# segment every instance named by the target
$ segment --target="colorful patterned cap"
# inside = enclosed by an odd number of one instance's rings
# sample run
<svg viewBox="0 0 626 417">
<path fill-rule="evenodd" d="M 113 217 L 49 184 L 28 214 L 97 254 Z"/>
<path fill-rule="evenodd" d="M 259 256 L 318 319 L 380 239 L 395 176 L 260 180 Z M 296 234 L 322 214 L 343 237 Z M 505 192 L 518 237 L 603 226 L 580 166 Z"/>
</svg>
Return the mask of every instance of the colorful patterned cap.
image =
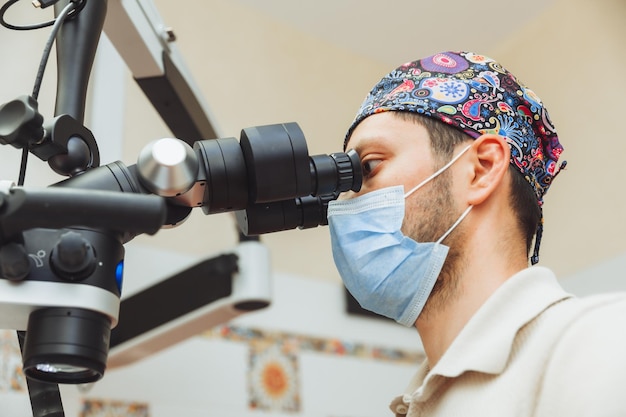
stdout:
<svg viewBox="0 0 626 417">
<path fill-rule="evenodd" d="M 545 107 L 533 91 L 522 85 L 517 78 L 491 58 L 469 52 L 444 52 L 419 60 L 404 64 L 387 75 L 373 88 L 361 106 L 346 136 L 344 147 L 357 124 L 370 115 L 386 111 L 408 111 L 437 119 L 447 124 L 460 129 L 475 139 L 486 133 L 494 133 L 505 137 L 511 148 L 511 161 L 524 176 L 534 189 L 540 206 L 553 179 L 564 166 L 565 162 L 559 165 L 558 160 L 563 150 Z"/>
</svg>

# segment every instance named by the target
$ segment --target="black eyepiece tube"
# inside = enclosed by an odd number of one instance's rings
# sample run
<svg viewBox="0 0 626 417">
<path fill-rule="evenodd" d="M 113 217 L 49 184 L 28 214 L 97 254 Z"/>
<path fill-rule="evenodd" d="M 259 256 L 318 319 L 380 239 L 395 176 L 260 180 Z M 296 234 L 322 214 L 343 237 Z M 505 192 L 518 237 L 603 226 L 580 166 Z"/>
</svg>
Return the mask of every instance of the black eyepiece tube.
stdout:
<svg viewBox="0 0 626 417">
<path fill-rule="evenodd" d="M 362 182 L 362 172 L 358 155 L 355 150 L 350 150 L 346 153 L 342 152 L 328 155 L 319 155 L 311 156 L 310 163 L 311 176 L 313 184 L 311 194 L 317 196 L 339 193 L 351 190 L 356 191 L 360 189 Z"/>
<path fill-rule="evenodd" d="M 240 210 L 235 213 L 240 230 L 245 236 L 255 236 L 267 233 L 295 229 L 306 229 L 328 224 L 327 217 L 328 202 L 337 198 L 335 193 L 330 195 L 314 196 L 310 195 L 293 199 L 269 203 L 263 203 L 250 205 L 244 210 Z"/>
<path fill-rule="evenodd" d="M 311 177 L 308 150 L 304 136 L 297 123 L 287 123 L 254 127 L 243 129 L 240 140 L 248 175 L 250 202 L 259 203 L 277 201 L 309 195 L 311 191 Z"/>
<path fill-rule="evenodd" d="M 200 163 L 200 170 L 206 181 L 203 198 L 202 210 L 206 214 L 229 211 L 245 207 L 248 203 L 248 188 L 247 171 L 241 147 L 235 138 L 224 138 L 209 140 L 199 141 L 194 144 L 194 149 L 198 154 L 198 159 Z"/>
<path fill-rule="evenodd" d="M 351 190 L 357 191 L 361 188 L 362 178 L 360 160 L 357 153 L 353 150 L 325 155 L 309 156 L 306 141 L 300 127 L 295 123 L 286 123 L 246 128 L 242 130 L 239 142 L 234 138 L 215 139 L 199 141 L 193 145 L 198 157 L 200 174 L 198 180 L 204 185 L 204 195 L 200 204 L 205 214 L 246 209 L 254 204 L 263 205 L 312 196 L 325 196 Z"/>
</svg>

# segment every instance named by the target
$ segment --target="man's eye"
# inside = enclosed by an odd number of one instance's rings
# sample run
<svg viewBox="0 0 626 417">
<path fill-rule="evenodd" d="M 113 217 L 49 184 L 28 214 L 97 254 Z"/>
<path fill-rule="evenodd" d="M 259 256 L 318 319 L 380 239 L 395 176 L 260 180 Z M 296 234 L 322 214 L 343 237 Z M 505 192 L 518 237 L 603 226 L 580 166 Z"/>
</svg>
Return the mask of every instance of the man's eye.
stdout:
<svg viewBox="0 0 626 417">
<path fill-rule="evenodd" d="M 381 162 L 381 160 L 372 160 L 362 161 L 362 167 L 363 175 L 367 177 L 367 176 L 372 175 L 371 174 Z"/>
</svg>

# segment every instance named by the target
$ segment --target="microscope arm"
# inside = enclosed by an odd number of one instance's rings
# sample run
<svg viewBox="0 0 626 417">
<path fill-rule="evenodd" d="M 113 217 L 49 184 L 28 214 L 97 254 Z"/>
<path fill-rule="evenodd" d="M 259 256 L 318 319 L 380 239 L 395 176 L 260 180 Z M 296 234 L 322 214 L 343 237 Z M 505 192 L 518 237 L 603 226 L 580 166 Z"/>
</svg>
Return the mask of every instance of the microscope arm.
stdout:
<svg viewBox="0 0 626 417">
<path fill-rule="evenodd" d="M 134 78 L 163 120 L 168 125 L 174 136 L 191 144 L 197 140 L 221 137 L 214 118 L 192 77 L 186 67 L 175 42 L 175 37 L 171 28 L 166 27 L 152 2 L 144 0 L 109 0 L 107 15 L 103 30 L 126 64 Z"/>
</svg>

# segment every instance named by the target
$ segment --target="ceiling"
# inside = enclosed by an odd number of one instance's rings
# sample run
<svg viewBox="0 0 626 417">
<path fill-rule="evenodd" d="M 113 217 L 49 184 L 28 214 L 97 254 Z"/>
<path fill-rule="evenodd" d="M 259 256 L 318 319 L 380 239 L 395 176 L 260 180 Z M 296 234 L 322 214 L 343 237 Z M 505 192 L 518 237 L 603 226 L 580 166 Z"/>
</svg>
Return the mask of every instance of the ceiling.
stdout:
<svg viewBox="0 0 626 417">
<path fill-rule="evenodd" d="M 310 35 L 369 58 L 394 66 L 411 59 L 452 48 L 462 51 L 469 44 L 472 51 L 488 51 L 501 40 L 531 21 L 554 3 L 554 0 L 501 1 L 497 0 L 449 1 L 445 2 L 410 0 L 395 0 L 387 3 L 377 0 L 318 0 L 306 2 L 291 0 L 231 0 L 279 22 L 290 26 Z M 410 47 L 406 46 L 406 40 L 423 39 Z"/>
</svg>

